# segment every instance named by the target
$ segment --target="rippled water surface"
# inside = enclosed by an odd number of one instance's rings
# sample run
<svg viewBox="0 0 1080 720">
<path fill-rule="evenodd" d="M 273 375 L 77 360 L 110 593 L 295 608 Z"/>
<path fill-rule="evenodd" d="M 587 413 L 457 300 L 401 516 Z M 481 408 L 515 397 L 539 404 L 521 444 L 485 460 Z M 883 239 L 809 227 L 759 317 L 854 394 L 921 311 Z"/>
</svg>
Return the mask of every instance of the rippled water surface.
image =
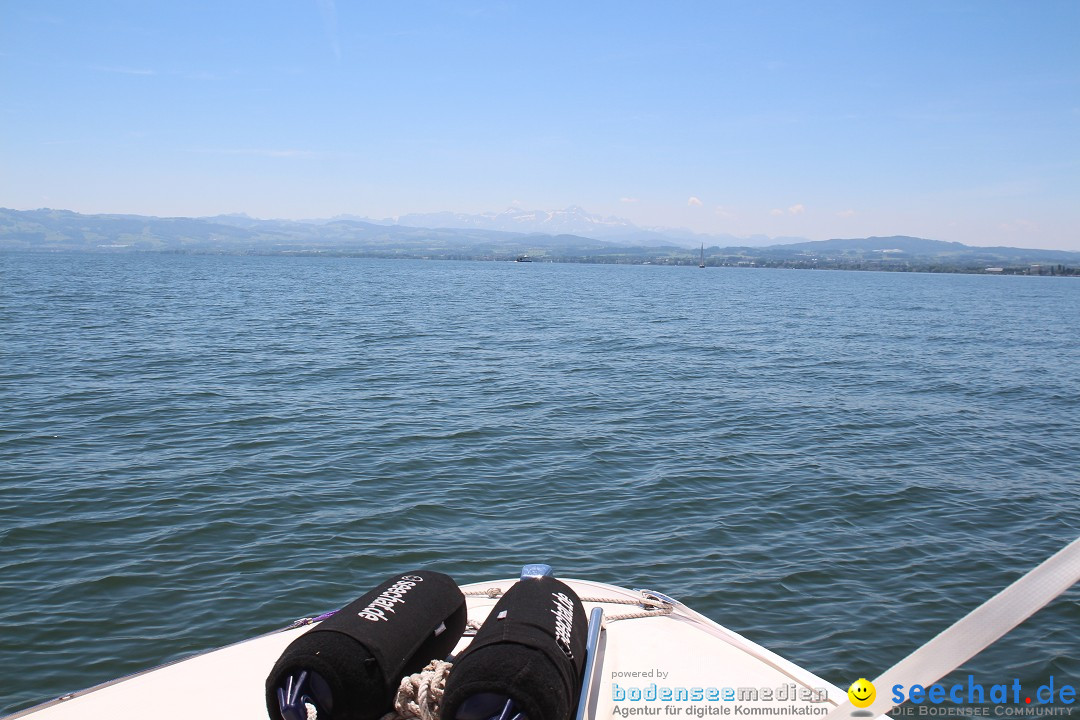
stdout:
<svg viewBox="0 0 1080 720">
<path fill-rule="evenodd" d="M 560 574 L 664 591 L 841 686 L 883 670 L 1080 533 L 1080 281 L 1058 278 L 337 259 L 69 254 L 0 257 L 0 713 L 190 653 L 242 639 L 349 601 L 392 572 L 423 566 L 446 571 L 461 583 L 513 575 L 524 561 L 549 561 Z M 1051 674 L 1080 683 L 1080 595 L 1075 588 L 964 668 L 985 678 L 1041 683 Z"/>
</svg>

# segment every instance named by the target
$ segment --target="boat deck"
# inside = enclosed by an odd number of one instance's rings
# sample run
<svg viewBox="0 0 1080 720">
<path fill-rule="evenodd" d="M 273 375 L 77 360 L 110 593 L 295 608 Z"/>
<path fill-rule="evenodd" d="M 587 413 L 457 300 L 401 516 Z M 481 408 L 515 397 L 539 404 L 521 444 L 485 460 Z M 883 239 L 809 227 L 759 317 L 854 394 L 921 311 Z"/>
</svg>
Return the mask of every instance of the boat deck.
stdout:
<svg viewBox="0 0 1080 720">
<path fill-rule="evenodd" d="M 771 717 L 822 717 L 846 697 L 843 691 L 803 669 L 678 603 L 670 614 L 605 622 L 587 689 L 589 699 L 582 716 L 591 720 L 618 717 L 702 718 L 714 715 L 763 715 Z M 89 689 L 9 717 L 39 720 L 189 720 L 193 714 L 192 698 L 213 695 L 213 705 L 197 711 L 238 720 L 266 720 L 263 683 L 274 662 L 289 643 L 311 627 L 306 626 L 274 632 Z M 612 585 L 578 580 L 564 580 L 583 598 L 638 600 L 642 594 Z M 469 620 L 482 622 L 499 598 L 482 594 L 468 596 Z M 643 609 L 636 605 L 585 601 L 587 613 L 600 606 L 606 618 Z M 510 588 L 515 578 L 462 586 L 465 593 Z M 464 637 L 456 650 L 466 647 L 471 638 Z"/>
</svg>

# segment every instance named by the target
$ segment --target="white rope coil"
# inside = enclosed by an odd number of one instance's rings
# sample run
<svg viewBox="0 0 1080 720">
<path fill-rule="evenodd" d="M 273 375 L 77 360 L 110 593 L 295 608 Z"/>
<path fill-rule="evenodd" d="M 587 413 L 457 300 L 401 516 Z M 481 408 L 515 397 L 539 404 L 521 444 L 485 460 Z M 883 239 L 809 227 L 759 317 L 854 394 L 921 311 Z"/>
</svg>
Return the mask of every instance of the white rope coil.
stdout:
<svg viewBox="0 0 1080 720">
<path fill-rule="evenodd" d="M 446 678 L 453 663 L 433 659 L 421 672 L 402 678 L 394 703 L 395 710 L 383 716 L 380 720 L 438 720 L 441 701 L 445 690 Z"/>
</svg>

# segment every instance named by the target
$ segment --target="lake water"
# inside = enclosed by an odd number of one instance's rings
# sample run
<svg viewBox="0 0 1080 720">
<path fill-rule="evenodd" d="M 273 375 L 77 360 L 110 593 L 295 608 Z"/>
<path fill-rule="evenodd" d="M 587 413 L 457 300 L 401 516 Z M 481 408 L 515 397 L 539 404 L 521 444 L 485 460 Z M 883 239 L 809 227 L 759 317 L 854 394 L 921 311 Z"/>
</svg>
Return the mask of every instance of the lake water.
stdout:
<svg viewBox="0 0 1080 720">
<path fill-rule="evenodd" d="M 343 605 L 394 571 L 430 566 L 464 583 L 514 575 L 525 562 L 547 561 L 559 574 L 660 590 L 840 685 L 876 675 L 1080 533 L 1080 280 L 1060 278 L 315 258 L 0 254 L 0 712 L 285 625 L 293 619 Z M 986 682 L 1080 681 L 1080 592 L 1075 588 L 964 667 Z"/>
</svg>

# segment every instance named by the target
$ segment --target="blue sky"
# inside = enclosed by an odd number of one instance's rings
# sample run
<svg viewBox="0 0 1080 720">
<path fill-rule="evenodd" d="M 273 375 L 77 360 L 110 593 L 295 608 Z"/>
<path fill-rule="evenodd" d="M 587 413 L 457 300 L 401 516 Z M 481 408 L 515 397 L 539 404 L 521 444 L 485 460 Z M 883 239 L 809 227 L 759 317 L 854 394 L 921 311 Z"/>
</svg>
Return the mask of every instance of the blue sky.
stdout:
<svg viewBox="0 0 1080 720">
<path fill-rule="evenodd" d="M 383 218 L 413 212 L 560 208 L 572 205 L 650 225 L 686 227 L 703 232 L 822 238 L 906 234 L 975 244 L 1080 249 L 1080 2 L 717 2 L 687 3 L 347 2 L 343 0 L 283 0 L 272 2 L 66 2 L 6 0 L 0 5 L 0 206 L 169 215 L 245 212 L 258 217 L 326 217 L 344 213 Z"/>
</svg>

